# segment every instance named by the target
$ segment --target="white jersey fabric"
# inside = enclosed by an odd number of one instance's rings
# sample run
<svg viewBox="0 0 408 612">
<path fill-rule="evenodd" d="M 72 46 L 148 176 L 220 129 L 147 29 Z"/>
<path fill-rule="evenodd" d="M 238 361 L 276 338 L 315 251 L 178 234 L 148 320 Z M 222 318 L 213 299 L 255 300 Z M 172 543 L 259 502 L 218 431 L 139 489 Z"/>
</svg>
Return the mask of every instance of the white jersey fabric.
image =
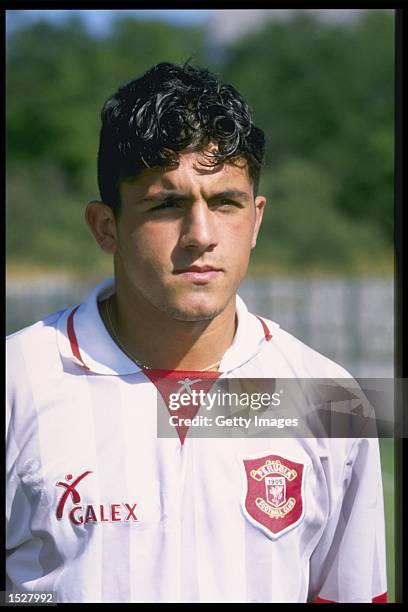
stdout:
<svg viewBox="0 0 408 612">
<path fill-rule="evenodd" d="M 55 591 L 60 602 L 386 602 L 386 583 L 383 500 L 378 441 L 374 439 L 287 438 L 184 439 L 157 437 L 157 388 L 146 374 L 118 348 L 108 333 L 99 314 L 97 302 L 114 293 L 113 279 L 100 283 L 81 306 L 61 311 L 7 338 L 7 565 L 8 589 L 18 591 Z M 347 372 L 279 328 L 277 324 L 250 314 L 242 300 L 237 296 L 237 333 L 221 364 L 222 377 L 263 378 L 350 377 Z M 255 475 L 278 464 L 297 502 L 296 510 L 287 509 L 285 528 L 274 534 L 268 527 L 274 520 L 245 506 L 248 466 Z M 179 378 L 192 373 L 178 372 Z"/>
</svg>

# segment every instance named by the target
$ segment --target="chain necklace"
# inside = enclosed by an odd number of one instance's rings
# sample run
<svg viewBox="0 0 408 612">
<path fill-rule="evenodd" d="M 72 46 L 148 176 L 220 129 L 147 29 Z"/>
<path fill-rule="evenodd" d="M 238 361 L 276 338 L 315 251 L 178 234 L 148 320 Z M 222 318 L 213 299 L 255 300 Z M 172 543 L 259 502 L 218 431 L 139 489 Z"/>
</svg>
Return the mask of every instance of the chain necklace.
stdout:
<svg viewBox="0 0 408 612">
<path fill-rule="evenodd" d="M 106 317 L 108 324 L 110 334 L 121 349 L 126 355 L 140 367 L 143 369 L 153 369 L 152 367 L 142 363 L 133 356 L 123 345 L 120 341 L 114 328 L 111 318 L 110 314 L 109 297 L 105 302 L 105 307 Z M 221 359 L 216 362 L 205 368 L 196 370 L 200 372 L 205 372 L 210 370 L 216 367 L 217 371 L 221 362 Z"/>
</svg>

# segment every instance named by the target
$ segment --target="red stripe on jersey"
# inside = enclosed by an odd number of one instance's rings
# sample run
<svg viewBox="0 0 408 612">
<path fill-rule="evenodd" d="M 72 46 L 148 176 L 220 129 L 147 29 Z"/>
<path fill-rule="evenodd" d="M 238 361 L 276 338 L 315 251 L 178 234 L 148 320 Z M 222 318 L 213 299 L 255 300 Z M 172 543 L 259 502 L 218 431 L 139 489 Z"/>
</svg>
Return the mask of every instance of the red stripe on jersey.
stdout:
<svg viewBox="0 0 408 612">
<path fill-rule="evenodd" d="M 77 358 L 86 369 L 89 370 L 89 367 L 85 363 L 82 358 L 81 353 L 80 353 L 76 336 L 73 323 L 73 318 L 75 313 L 79 307 L 79 305 L 73 309 L 68 318 L 67 325 L 67 331 L 73 355 Z"/>
<path fill-rule="evenodd" d="M 335 601 L 331 600 L 324 599 L 317 596 L 313 603 L 321 604 L 324 603 L 336 603 Z"/>
<path fill-rule="evenodd" d="M 387 592 L 375 597 L 372 599 L 372 603 L 387 603 L 388 601 L 387 596 Z M 318 597 L 314 600 L 314 603 L 322 604 L 323 603 L 338 603 L 332 600 L 329 600 Z"/>
<path fill-rule="evenodd" d="M 372 603 L 387 603 L 388 601 L 387 592 L 384 593 L 372 599 Z"/>
<path fill-rule="evenodd" d="M 265 336 L 266 341 L 270 341 L 272 339 L 272 335 L 267 325 L 263 319 L 260 316 L 256 315 L 255 315 L 261 323 L 262 325 Z"/>
</svg>

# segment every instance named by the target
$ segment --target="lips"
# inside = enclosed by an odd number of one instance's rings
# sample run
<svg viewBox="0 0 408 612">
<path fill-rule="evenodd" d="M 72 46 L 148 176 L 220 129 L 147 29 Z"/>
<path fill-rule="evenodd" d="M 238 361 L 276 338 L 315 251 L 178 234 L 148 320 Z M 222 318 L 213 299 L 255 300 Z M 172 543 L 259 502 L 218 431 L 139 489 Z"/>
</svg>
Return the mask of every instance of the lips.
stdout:
<svg viewBox="0 0 408 612">
<path fill-rule="evenodd" d="M 174 272 L 176 275 L 181 276 L 187 280 L 195 283 L 204 284 L 209 282 L 214 279 L 222 272 L 221 269 L 216 268 L 212 266 L 205 265 L 205 266 L 192 265 L 188 267 Z"/>
<path fill-rule="evenodd" d="M 203 273 L 211 271 L 218 271 L 220 270 L 212 266 L 207 266 L 209 265 L 203 266 L 193 265 L 181 270 L 177 270 L 176 273 L 181 273 L 192 272 Z"/>
</svg>

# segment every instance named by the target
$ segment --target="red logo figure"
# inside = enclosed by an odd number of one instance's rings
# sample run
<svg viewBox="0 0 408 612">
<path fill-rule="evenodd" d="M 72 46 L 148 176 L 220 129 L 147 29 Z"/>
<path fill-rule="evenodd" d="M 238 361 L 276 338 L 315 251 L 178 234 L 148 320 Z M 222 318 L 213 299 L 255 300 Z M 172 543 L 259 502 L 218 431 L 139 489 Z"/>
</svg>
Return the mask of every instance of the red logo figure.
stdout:
<svg viewBox="0 0 408 612">
<path fill-rule="evenodd" d="M 69 495 L 72 495 L 72 500 L 75 504 L 79 504 L 81 500 L 81 497 L 79 493 L 75 488 L 80 481 L 85 478 L 89 474 L 93 472 L 89 471 L 86 471 L 75 479 L 71 484 L 64 482 L 59 481 L 55 485 L 63 487 L 66 489 L 61 498 L 57 508 L 56 515 L 58 519 L 61 519 L 63 515 L 63 510 Z M 65 476 L 67 481 L 72 480 L 73 476 L 69 474 Z"/>
<path fill-rule="evenodd" d="M 86 471 L 75 479 L 73 482 L 66 482 L 60 481 L 55 484 L 65 488 L 57 507 L 56 514 L 57 520 L 63 517 L 64 507 L 70 495 L 74 504 L 68 512 L 68 519 L 75 525 L 82 525 L 92 523 L 121 522 L 138 522 L 138 518 L 135 514 L 136 503 L 131 504 L 122 502 L 118 503 L 103 504 L 88 504 L 84 506 L 80 505 L 81 499 L 80 493 L 76 490 L 76 486 L 88 475 L 93 471 Z M 72 481 L 73 475 L 69 474 L 65 476 L 67 481 Z"/>
<path fill-rule="evenodd" d="M 303 464 L 297 463 L 276 455 L 248 459 L 243 459 L 243 465 L 245 476 L 246 490 L 243 502 L 244 513 L 251 523 L 263 530 L 271 539 L 276 539 L 293 528 L 300 523 L 304 515 L 303 494 L 303 476 L 304 468 Z"/>
</svg>

